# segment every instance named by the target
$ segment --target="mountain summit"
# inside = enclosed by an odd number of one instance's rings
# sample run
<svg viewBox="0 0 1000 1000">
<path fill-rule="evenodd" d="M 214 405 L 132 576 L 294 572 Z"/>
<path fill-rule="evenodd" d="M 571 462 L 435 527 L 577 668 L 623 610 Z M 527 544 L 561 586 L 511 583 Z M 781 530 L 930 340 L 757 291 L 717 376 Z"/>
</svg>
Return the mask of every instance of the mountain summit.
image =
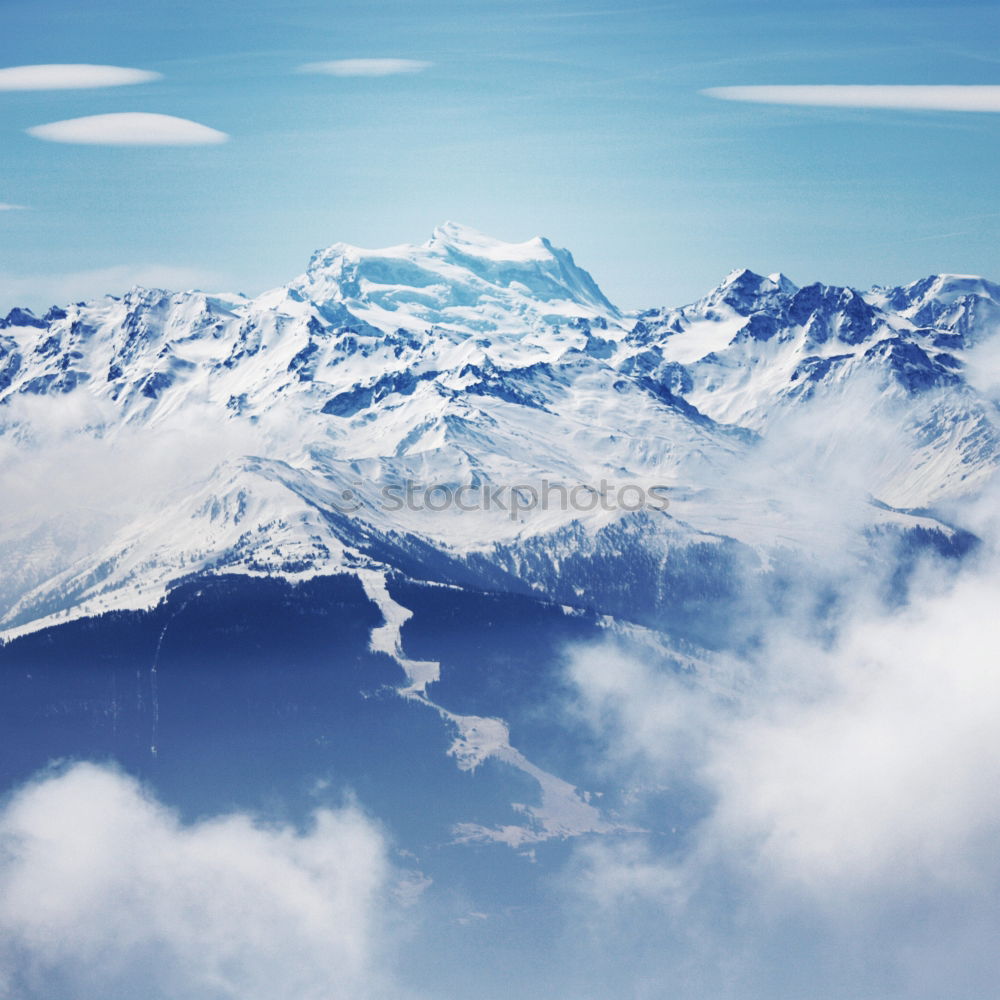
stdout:
<svg viewBox="0 0 1000 1000">
<path fill-rule="evenodd" d="M 402 245 L 381 250 L 367 250 L 339 243 L 313 255 L 308 271 L 291 286 L 314 300 L 344 304 L 353 314 L 376 326 L 392 321 L 393 314 L 405 314 L 409 326 L 421 329 L 444 325 L 471 333 L 524 327 L 526 321 L 537 327 L 575 317 L 618 317 L 618 310 L 608 301 L 590 275 L 576 265 L 571 254 L 539 236 L 523 243 L 504 243 L 457 223 L 447 222 L 435 229 L 431 238 L 422 245 Z"/>
</svg>

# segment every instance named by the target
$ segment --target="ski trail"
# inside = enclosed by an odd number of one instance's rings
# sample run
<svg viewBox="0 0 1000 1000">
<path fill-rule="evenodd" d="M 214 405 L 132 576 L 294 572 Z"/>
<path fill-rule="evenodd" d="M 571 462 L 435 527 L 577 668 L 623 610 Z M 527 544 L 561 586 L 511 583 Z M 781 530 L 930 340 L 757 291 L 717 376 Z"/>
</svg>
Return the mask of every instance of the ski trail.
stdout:
<svg viewBox="0 0 1000 1000">
<path fill-rule="evenodd" d="M 413 612 L 395 602 L 388 593 L 385 571 L 371 569 L 360 569 L 357 573 L 367 596 L 379 609 L 386 623 L 373 629 L 370 636 L 369 646 L 372 651 L 385 653 L 397 661 L 404 671 L 409 682 L 406 687 L 399 689 L 400 693 L 407 697 L 426 697 L 426 686 L 440 679 L 440 664 L 435 661 L 419 661 L 406 658 L 402 648 L 401 630 L 406 621 L 412 617 Z"/>
<path fill-rule="evenodd" d="M 627 829 L 607 821 L 590 801 L 590 795 L 534 764 L 511 744 L 508 724 L 502 719 L 453 713 L 429 698 L 426 691 L 428 685 L 440 679 L 440 664 L 436 661 L 411 660 L 405 656 L 401 635 L 402 627 L 414 613 L 391 598 L 387 586 L 387 571 L 361 568 L 357 573 L 366 594 L 380 610 L 385 623 L 372 629 L 368 645 L 372 651 L 385 653 L 396 660 L 405 673 L 408 684 L 396 690 L 402 696 L 421 703 L 435 712 L 456 730 L 456 736 L 448 752 L 461 770 L 473 772 L 488 759 L 495 759 L 530 776 L 540 787 L 540 803 L 535 806 L 512 802 L 512 808 L 526 818 L 526 825 L 513 824 L 492 828 L 473 823 L 459 823 L 455 829 L 458 842 L 490 841 L 504 843 L 517 848 L 555 838 L 564 838 L 590 833 L 608 833 Z"/>
</svg>

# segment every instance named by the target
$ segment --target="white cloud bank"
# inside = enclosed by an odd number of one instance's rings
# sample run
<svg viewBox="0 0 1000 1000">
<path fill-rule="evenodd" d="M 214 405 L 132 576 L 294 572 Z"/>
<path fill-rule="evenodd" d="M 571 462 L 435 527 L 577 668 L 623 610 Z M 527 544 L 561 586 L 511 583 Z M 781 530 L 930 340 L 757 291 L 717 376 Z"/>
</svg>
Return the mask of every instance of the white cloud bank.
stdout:
<svg viewBox="0 0 1000 1000">
<path fill-rule="evenodd" d="M 23 91 L 96 88 L 139 84 L 162 79 L 162 74 L 150 71 L 115 66 L 84 64 L 40 64 L 0 68 L 0 91 Z"/>
<path fill-rule="evenodd" d="M 0 202 L 0 211 L 13 211 L 22 210 L 26 209 L 26 206 L 16 204 Z"/>
<path fill-rule="evenodd" d="M 704 95 L 725 100 L 773 104 L 812 106 L 972 112 L 1000 112 L 1000 85 L 788 85 L 784 86 L 740 86 L 712 88 L 700 91 Z"/>
<path fill-rule="evenodd" d="M 430 67 L 432 63 L 418 60 L 395 58 L 357 58 L 309 63 L 299 67 L 299 72 L 330 75 L 341 77 L 377 77 L 420 72 Z"/>
<path fill-rule="evenodd" d="M 391 870 L 381 832 L 356 809 L 318 810 L 305 833 L 285 826 L 262 826 L 246 815 L 233 814 L 186 824 L 146 794 L 134 780 L 106 768 L 82 764 L 22 788 L 0 811 L 0 995 L 65 1000 L 125 1000 L 132 997 L 237 1000 L 364 998 L 378 994 L 382 908 Z"/>
<path fill-rule="evenodd" d="M 227 141 L 229 136 L 225 133 L 190 120 L 163 114 L 131 112 L 80 117 L 31 127 L 26 130 L 29 135 L 42 140 L 62 143 L 117 146 L 124 145 L 181 146 L 219 144 Z"/>
<path fill-rule="evenodd" d="M 611 839 L 578 846 L 566 888 L 598 942 L 606 940 L 605 966 L 620 972 L 623 958 L 652 978 L 684 980 L 677 1000 L 716 996 L 809 996 L 822 1000 L 874 995 L 891 1000 L 933 1000 L 946 994 L 980 1000 L 994 996 L 1000 958 L 993 944 L 1000 932 L 1000 859 L 995 848 L 1000 834 L 1000 670 L 997 666 L 995 609 L 1000 601 L 1000 575 L 994 563 L 951 581 L 924 571 L 913 606 L 890 614 L 858 613 L 832 645 L 809 640 L 776 625 L 761 652 L 746 661 L 719 657 L 711 670 L 682 675 L 605 648 L 581 651 L 570 670 L 583 717 L 608 751 L 604 761 L 611 779 L 632 790 L 625 818 L 652 831 L 648 836 Z"/>
<path fill-rule="evenodd" d="M 792 884 L 823 897 L 945 884 L 956 888 L 975 884 L 981 866 L 994 867 L 992 845 L 1000 834 L 1000 745 L 1000 671 L 997 667 L 995 609 L 1000 601 L 1000 575 L 972 573 L 948 589 L 892 616 L 859 618 L 830 650 L 787 636 L 774 636 L 758 663 L 734 668 L 731 694 L 720 699 L 694 681 L 636 661 L 591 651 L 577 658 L 571 671 L 589 720 L 623 756 L 664 781 L 684 774 L 708 792 L 715 805 L 697 833 L 699 858 L 742 857 L 771 881 Z"/>
</svg>

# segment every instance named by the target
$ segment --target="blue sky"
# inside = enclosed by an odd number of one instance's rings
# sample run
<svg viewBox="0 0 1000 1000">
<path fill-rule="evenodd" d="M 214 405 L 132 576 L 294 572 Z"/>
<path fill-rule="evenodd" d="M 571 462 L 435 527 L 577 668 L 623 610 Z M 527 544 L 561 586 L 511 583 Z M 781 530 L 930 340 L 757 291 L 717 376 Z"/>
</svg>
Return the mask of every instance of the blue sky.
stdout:
<svg viewBox="0 0 1000 1000">
<path fill-rule="evenodd" d="M 39 0 L 5 7 L 0 64 L 88 63 L 140 68 L 163 74 L 147 84 L 89 89 L 0 92 L 0 202 L 26 209 L 0 211 L 0 309 L 120 290 L 134 281 L 258 291 L 299 274 L 313 250 L 339 240 L 369 246 L 423 241 L 438 222 L 452 218 L 511 241 L 542 234 L 571 249 L 617 304 L 630 308 L 690 301 L 738 266 L 784 271 L 800 283 L 894 284 L 943 270 L 1000 276 L 1000 204 L 995 177 L 1000 144 L 1000 114 L 794 106 L 721 101 L 699 92 L 711 87 L 822 84 L 992 84 L 1000 81 L 1000 8 L 994 3 L 696 2 L 611 4 L 604 0 L 437 2 L 151 2 Z M 229 134 L 226 144 L 176 147 L 75 145 L 41 141 L 23 130 L 63 119 L 119 112 L 153 112 L 187 118 Z M 295 72 L 304 63 L 380 56 L 431 62 L 422 72 L 359 78 Z"/>
</svg>

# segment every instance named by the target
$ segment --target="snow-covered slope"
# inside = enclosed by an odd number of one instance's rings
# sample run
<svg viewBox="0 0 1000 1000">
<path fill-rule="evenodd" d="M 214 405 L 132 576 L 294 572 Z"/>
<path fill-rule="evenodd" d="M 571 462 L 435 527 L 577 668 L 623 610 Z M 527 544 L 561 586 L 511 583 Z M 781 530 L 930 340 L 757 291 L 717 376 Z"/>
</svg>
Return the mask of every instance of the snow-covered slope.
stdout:
<svg viewBox="0 0 1000 1000">
<path fill-rule="evenodd" d="M 969 352 L 1000 332 L 1000 286 L 981 279 L 943 274 L 902 287 L 864 292 L 815 284 L 799 289 L 780 274 L 765 278 L 745 270 L 732 273 L 718 289 L 689 307 L 643 312 L 627 339 L 633 353 L 625 365 L 669 373 L 686 399 L 714 420 L 766 433 L 806 409 L 822 416 L 821 427 L 810 428 L 810 436 L 826 436 L 829 445 L 855 452 L 857 435 L 865 435 L 871 493 L 893 506 L 916 509 L 973 489 L 990 475 L 1000 454 L 995 405 L 980 395 L 964 378 Z"/>
<path fill-rule="evenodd" d="M 460 584 L 525 590 L 625 617 L 642 611 L 624 580 L 643 581 L 646 611 L 669 604 L 691 574 L 690 553 L 708 551 L 767 568 L 776 552 L 792 550 L 822 559 L 844 548 L 843 536 L 815 515 L 833 488 L 837 523 L 852 526 L 852 545 L 872 530 L 951 532 L 927 514 L 904 513 L 968 492 L 992 472 L 1000 458 L 995 406 L 962 377 L 966 354 L 995 334 L 1000 314 L 1000 288 L 978 278 L 936 277 L 902 288 L 858 292 L 738 272 L 693 306 L 624 316 L 565 251 L 540 238 L 509 245 L 447 223 L 426 244 L 371 251 L 338 244 L 314 255 L 306 274 L 256 298 L 134 289 L 123 297 L 52 309 L 41 319 L 16 308 L 0 323 L 0 457 L 9 505 L 0 524 L 6 575 L 0 589 L 0 626 L 8 633 L 110 608 L 147 606 L 179 579 L 219 571 L 296 575 L 375 567 Z M 860 433 L 868 439 L 871 461 L 859 466 L 852 451 Z"/>
</svg>

